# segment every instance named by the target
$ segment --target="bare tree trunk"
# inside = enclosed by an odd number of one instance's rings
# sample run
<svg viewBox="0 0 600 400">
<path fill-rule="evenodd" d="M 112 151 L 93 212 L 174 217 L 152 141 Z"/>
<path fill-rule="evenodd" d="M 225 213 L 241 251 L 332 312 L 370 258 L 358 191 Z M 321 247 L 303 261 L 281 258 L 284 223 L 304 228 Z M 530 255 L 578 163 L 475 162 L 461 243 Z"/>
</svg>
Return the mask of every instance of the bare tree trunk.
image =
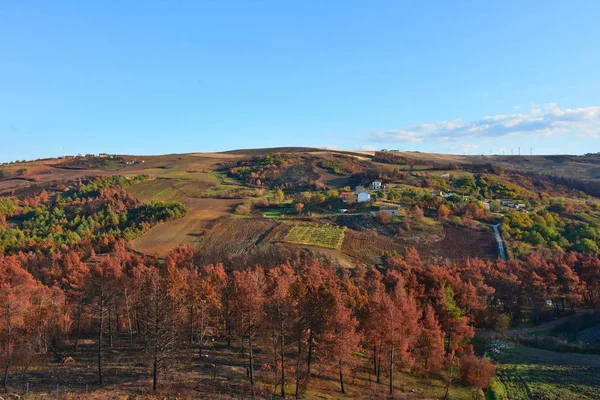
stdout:
<svg viewBox="0 0 600 400">
<path fill-rule="evenodd" d="M 309 335 L 308 342 L 308 346 L 307 367 L 307 382 L 310 378 L 311 374 L 312 352 L 313 354 L 313 340 L 314 342 L 313 336 L 313 332 L 311 328 Z"/>
<path fill-rule="evenodd" d="M 194 307 L 192 306 L 190 306 L 189 313 L 189 324 L 190 336 L 189 338 L 190 344 L 193 344 L 194 340 L 194 331 L 193 327 L 194 317 Z M 200 352 L 200 357 L 201 355 L 201 350 Z"/>
<path fill-rule="evenodd" d="M 83 304 L 83 300 L 80 300 L 78 309 L 77 324 L 76 333 L 75 346 L 74 344 L 75 350 L 78 350 L 81 328 L 81 321 Z"/>
<path fill-rule="evenodd" d="M 274 330 L 272 333 L 272 337 L 273 365 L 273 375 L 274 379 L 273 384 L 273 391 L 271 395 L 276 396 L 277 392 L 278 380 L 278 352 L 277 345 L 278 341 L 277 338 L 277 334 Z"/>
<path fill-rule="evenodd" d="M 295 399 L 299 399 L 300 377 L 300 367 L 301 363 L 302 347 L 302 338 L 299 334 L 298 343 L 297 359 L 296 364 L 296 376 L 295 395 Z"/>
<path fill-rule="evenodd" d="M 393 395 L 393 381 L 394 361 L 394 346 L 392 345 L 390 352 L 390 363 L 389 382 L 389 392 L 392 397 Z"/>
<path fill-rule="evenodd" d="M 153 360 L 153 392 L 155 392 L 157 391 L 158 379 L 158 365 L 157 354 L 157 350 L 155 347 L 155 352 Z"/>
<path fill-rule="evenodd" d="M 377 373 L 377 348 L 375 344 L 373 346 L 373 360 L 374 374 L 376 377 Z"/>
<path fill-rule="evenodd" d="M 285 389 L 285 360 L 284 356 L 285 352 L 284 350 L 285 338 L 283 334 L 281 334 L 280 337 L 280 347 L 281 369 L 281 398 L 285 398 L 286 394 Z M 283 329 L 282 327 L 282 331 L 283 333 Z"/>
<path fill-rule="evenodd" d="M 231 318 L 227 309 L 225 311 L 225 322 L 226 328 L 225 326 L 226 333 L 225 331 L 226 335 L 227 347 L 231 347 L 231 323 L 230 318 Z"/>
<path fill-rule="evenodd" d="M 102 387 L 103 383 L 102 362 L 103 350 L 102 346 L 104 325 L 103 324 L 104 319 L 103 316 L 103 301 L 102 296 L 99 301 L 100 315 L 100 324 L 98 332 L 98 375 L 99 385 Z"/>
<path fill-rule="evenodd" d="M 340 385 L 342 394 L 345 394 L 345 390 L 344 385 L 343 374 L 342 361 L 340 358 L 339 363 L 339 371 Z"/>
<path fill-rule="evenodd" d="M 11 318 L 10 320 L 11 315 L 11 311 L 10 302 L 7 303 L 6 310 L 7 310 L 6 314 L 7 318 L 6 323 L 7 328 L 6 353 L 6 365 L 4 370 L 3 383 L 3 387 L 4 391 L 7 391 L 7 383 L 8 375 L 12 357 L 11 352 L 12 331 Z"/>
<path fill-rule="evenodd" d="M 108 320 L 109 340 L 109 347 L 112 348 L 113 348 L 113 340 L 112 321 L 112 308 L 110 304 L 109 304 L 107 308 L 108 308 Z"/>
<path fill-rule="evenodd" d="M 200 358 L 202 357 L 202 353 L 204 341 L 204 337 L 205 327 L 204 328 L 205 322 L 204 324 L 205 318 L 205 311 L 203 308 L 201 311 L 200 326 L 199 331 L 200 329 L 199 336 L 199 354 Z"/>
<path fill-rule="evenodd" d="M 115 324 L 115 325 L 117 336 L 119 336 L 121 330 L 120 327 L 120 323 L 119 318 L 120 320 L 117 304 L 116 300 L 114 303 L 113 301 L 114 306 Z"/>
<path fill-rule="evenodd" d="M 377 383 L 381 383 L 381 357 L 378 357 L 377 362 L 378 366 L 377 367 L 377 374 L 376 372 L 377 378 Z M 381 344 L 379 350 L 378 354 L 381 354 L 382 351 Z"/>
<path fill-rule="evenodd" d="M 9 369 L 9 364 L 11 364 L 7 362 L 7 365 L 5 366 L 3 378 L 3 391 L 7 392 L 7 381 Z"/>
<path fill-rule="evenodd" d="M 451 385 L 452 380 L 450 377 L 447 381 L 445 389 L 445 393 L 443 397 L 441 398 L 444 400 L 446 400 L 450 398 L 449 395 L 449 389 Z"/>
<path fill-rule="evenodd" d="M 129 303 L 127 293 L 127 289 L 125 289 L 125 295 L 126 309 L 128 326 L 129 336 L 129 343 L 130 347 L 133 347 L 133 340 L 132 327 L 130 315 Z"/>
<path fill-rule="evenodd" d="M 139 314 L 138 312 L 134 310 L 134 318 L 136 329 L 136 334 L 139 335 L 141 334 L 141 326 Z"/>
<path fill-rule="evenodd" d="M 251 387 L 251 391 L 253 398 L 255 395 L 254 379 L 253 368 L 253 350 L 252 331 L 252 327 L 251 318 L 249 318 L 248 332 L 249 358 L 249 375 Z"/>
</svg>

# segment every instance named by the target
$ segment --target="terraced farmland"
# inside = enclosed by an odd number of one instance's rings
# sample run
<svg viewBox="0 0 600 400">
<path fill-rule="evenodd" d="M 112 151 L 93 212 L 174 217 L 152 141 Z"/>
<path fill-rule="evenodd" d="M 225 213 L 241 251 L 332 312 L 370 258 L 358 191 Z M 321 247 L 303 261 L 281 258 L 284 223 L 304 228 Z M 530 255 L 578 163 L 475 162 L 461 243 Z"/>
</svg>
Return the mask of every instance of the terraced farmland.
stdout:
<svg viewBox="0 0 600 400">
<path fill-rule="evenodd" d="M 343 241 L 345 228 L 325 225 L 294 225 L 287 233 L 283 241 L 294 244 L 315 246 L 333 249 L 336 249 L 340 248 Z"/>
</svg>

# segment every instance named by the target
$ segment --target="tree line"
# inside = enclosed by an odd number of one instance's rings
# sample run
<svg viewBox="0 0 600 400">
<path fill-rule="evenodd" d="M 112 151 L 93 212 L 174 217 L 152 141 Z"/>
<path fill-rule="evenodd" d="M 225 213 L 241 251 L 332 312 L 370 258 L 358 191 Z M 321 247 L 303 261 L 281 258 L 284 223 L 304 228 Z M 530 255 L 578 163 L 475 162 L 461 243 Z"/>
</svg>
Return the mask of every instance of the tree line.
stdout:
<svg viewBox="0 0 600 400">
<path fill-rule="evenodd" d="M 122 238 L 130 240 L 138 236 L 157 223 L 183 217 L 187 211 L 185 205 L 178 203 L 155 202 L 141 203 L 125 191 L 126 186 L 148 179 L 145 174 L 131 178 L 117 176 L 97 178 L 86 183 L 82 183 L 71 189 L 51 195 L 45 190 L 34 196 L 21 199 L 3 198 L 0 202 L 0 253 L 23 250 L 48 251 L 86 241 L 91 241 L 95 243 L 110 242 Z"/>
</svg>

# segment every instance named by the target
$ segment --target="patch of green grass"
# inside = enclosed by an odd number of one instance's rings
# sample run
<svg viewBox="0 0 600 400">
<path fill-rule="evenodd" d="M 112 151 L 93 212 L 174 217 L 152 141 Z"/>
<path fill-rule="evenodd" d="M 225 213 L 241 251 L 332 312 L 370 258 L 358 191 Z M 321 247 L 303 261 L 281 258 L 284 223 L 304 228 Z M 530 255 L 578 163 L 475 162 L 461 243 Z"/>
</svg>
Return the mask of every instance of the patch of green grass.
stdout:
<svg viewBox="0 0 600 400">
<path fill-rule="evenodd" d="M 538 330 L 529 332 L 527 335 L 530 336 L 552 336 L 553 332 L 553 328 L 547 328 L 549 329 Z"/>
<path fill-rule="evenodd" d="M 577 212 L 576 215 L 584 221 L 590 224 L 593 224 L 598 223 L 598 218 L 595 217 L 589 214 L 582 212 Z"/>
<path fill-rule="evenodd" d="M 490 386 L 485 390 L 485 396 L 486 400 L 502 400 L 507 398 L 506 389 L 501 381 L 496 377 L 490 382 Z"/>
<path fill-rule="evenodd" d="M 394 184 L 393 183 L 392 188 L 398 189 L 402 191 L 411 191 L 411 192 L 423 195 L 426 194 L 430 194 L 432 190 L 409 185 L 405 184 Z"/>
<path fill-rule="evenodd" d="M 334 249 L 338 249 L 341 245 L 343 241 L 345 228 L 323 225 L 294 225 L 286 235 L 284 241 L 295 244 L 308 245 Z"/>
<path fill-rule="evenodd" d="M 265 210 L 264 213 L 263 213 L 266 218 L 276 218 L 286 213 L 287 209 L 267 209 L 269 210 Z"/>
<path fill-rule="evenodd" d="M 209 172 L 193 171 L 174 169 L 176 170 L 170 170 L 161 176 L 161 177 L 174 179 L 189 180 L 200 182 L 206 185 L 206 184 L 215 185 L 219 184 L 219 180 L 214 174 Z"/>
<path fill-rule="evenodd" d="M 217 171 L 212 171 L 211 173 L 217 180 L 221 185 L 240 185 L 240 182 L 228 176 L 224 173 Z"/>
<path fill-rule="evenodd" d="M 422 223 L 425 225 L 432 226 L 439 225 L 440 223 L 440 222 L 434 219 L 427 217 L 423 217 L 422 219 Z"/>
<path fill-rule="evenodd" d="M 126 191 L 141 201 L 182 201 L 184 195 L 173 188 L 172 184 L 176 181 L 167 179 L 154 179 L 152 180 L 147 180 L 127 187 Z"/>
<path fill-rule="evenodd" d="M 249 188 L 245 186 L 235 185 L 223 185 L 221 184 L 210 188 L 208 191 L 204 192 L 204 196 L 209 197 L 217 197 L 225 198 L 229 197 L 234 198 L 248 198 L 257 196 L 257 189 Z"/>
</svg>

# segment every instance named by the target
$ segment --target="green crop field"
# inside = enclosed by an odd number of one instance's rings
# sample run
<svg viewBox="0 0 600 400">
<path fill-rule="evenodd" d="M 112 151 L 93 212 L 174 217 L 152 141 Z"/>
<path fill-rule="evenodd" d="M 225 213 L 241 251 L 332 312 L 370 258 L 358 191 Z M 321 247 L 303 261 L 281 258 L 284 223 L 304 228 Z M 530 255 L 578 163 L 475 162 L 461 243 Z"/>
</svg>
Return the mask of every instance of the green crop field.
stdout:
<svg viewBox="0 0 600 400">
<path fill-rule="evenodd" d="M 285 242 L 296 244 L 317 246 L 326 248 L 339 249 L 343 241 L 345 228 L 325 225 L 295 225 L 289 230 L 284 239 Z"/>
<path fill-rule="evenodd" d="M 600 356 L 594 355 L 556 352 L 526 347 L 517 347 L 503 350 L 497 366 L 498 381 L 494 383 L 496 395 L 489 394 L 488 398 L 503 398 L 498 392 L 504 392 L 504 397 L 510 399 L 567 399 L 600 399 Z"/>
</svg>

